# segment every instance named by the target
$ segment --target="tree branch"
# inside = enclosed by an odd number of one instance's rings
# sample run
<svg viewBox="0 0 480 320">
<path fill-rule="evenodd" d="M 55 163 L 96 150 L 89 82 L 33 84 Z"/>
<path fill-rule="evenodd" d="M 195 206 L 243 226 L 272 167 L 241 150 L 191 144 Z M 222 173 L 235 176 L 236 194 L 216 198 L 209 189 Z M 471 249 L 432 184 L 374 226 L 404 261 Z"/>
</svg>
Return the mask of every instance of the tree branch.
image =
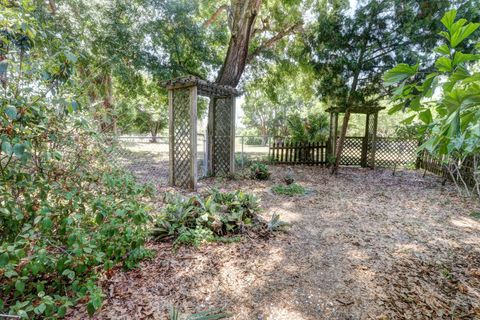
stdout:
<svg viewBox="0 0 480 320">
<path fill-rule="evenodd" d="M 207 27 L 217 20 L 219 15 L 224 11 L 228 12 L 229 10 L 229 6 L 227 5 L 221 5 L 208 20 L 203 23 L 203 27 Z"/>
<path fill-rule="evenodd" d="M 293 25 L 281 31 L 271 38 L 267 40 L 248 55 L 246 60 L 248 64 L 249 63 L 259 54 L 264 50 L 271 47 L 276 43 L 285 37 L 291 34 L 295 33 L 299 30 L 300 30 L 303 25 L 303 21 L 299 21 Z"/>
</svg>

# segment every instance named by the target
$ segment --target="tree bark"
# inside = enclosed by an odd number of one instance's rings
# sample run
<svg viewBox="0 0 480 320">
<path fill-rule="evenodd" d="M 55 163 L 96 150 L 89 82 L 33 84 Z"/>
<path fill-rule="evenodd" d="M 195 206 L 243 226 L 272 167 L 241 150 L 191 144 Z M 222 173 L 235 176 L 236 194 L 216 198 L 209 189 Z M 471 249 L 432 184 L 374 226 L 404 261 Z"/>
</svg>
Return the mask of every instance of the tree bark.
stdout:
<svg viewBox="0 0 480 320">
<path fill-rule="evenodd" d="M 103 105 L 106 118 L 106 121 L 102 121 L 101 126 L 101 130 L 104 134 L 105 132 L 116 134 L 117 130 L 116 122 L 116 118 L 114 114 L 113 95 L 113 84 L 111 74 L 107 72 L 103 79 L 104 90 L 103 101 Z"/>
<path fill-rule="evenodd" d="M 231 4 L 232 16 L 231 36 L 226 56 L 222 67 L 220 70 L 215 83 L 236 87 L 238 84 L 246 66 L 250 41 L 253 33 L 252 31 L 259 11 L 262 0 L 232 0 Z"/>
</svg>

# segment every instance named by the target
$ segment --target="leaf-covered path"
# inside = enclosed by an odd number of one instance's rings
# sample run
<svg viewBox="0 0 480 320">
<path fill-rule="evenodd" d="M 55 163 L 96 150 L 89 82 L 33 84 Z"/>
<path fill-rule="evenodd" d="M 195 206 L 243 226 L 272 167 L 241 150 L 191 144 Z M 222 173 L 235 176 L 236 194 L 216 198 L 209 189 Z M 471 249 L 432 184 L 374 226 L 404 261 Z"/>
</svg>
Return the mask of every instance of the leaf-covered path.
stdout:
<svg viewBox="0 0 480 320">
<path fill-rule="evenodd" d="M 116 271 L 102 280 L 107 297 L 103 308 L 95 315 L 95 319 L 166 319 L 168 308 L 173 305 L 186 313 L 222 308 L 232 314 L 231 319 L 435 319 L 474 319 L 480 317 L 480 223 L 471 213 L 480 212 L 479 203 L 458 197 L 451 186 L 442 186 L 438 178 L 412 171 L 402 171 L 393 176 L 391 171 L 347 168 L 342 168 L 337 176 L 331 176 L 327 169 L 308 167 L 294 167 L 296 180 L 312 191 L 307 196 L 290 198 L 273 195 L 268 187 L 282 179 L 286 167 L 275 167 L 271 181 L 259 182 L 248 180 L 221 182 L 217 180 L 206 180 L 201 183 L 203 188 L 216 185 L 226 189 L 240 188 L 258 194 L 262 199 L 266 219 L 275 211 L 292 224 L 288 232 L 269 239 L 245 238 L 241 243 L 208 245 L 199 249 L 183 248 L 174 254 L 170 244 L 151 244 L 158 254 L 154 259 L 143 263 L 139 269 L 128 272 Z M 85 310 L 73 310 L 70 319 L 85 319 Z"/>
</svg>

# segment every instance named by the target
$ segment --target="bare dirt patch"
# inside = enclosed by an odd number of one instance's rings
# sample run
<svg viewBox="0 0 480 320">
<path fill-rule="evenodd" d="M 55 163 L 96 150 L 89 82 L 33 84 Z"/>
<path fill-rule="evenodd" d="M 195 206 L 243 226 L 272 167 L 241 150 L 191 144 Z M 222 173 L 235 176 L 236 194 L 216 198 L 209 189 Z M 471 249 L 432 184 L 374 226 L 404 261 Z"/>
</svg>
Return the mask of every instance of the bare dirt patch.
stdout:
<svg viewBox="0 0 480 320">
<path fill-rule="evenodd" d="M 480 222 L 469 215 L 480 210 L 480 203 L 459 197 L 451 186 L 443 186 L 437 177 L 412 171 L 400 171 L 393 176 L 391 170 L 375 170 L 352 168 L 342 168 L 337 176 L 331 176 L 327 169 L 311 167 L 294 167 L 296 181 L 313 191 L 308 195 L 300 197 L 277 196 L 269 192 L 269 188 L 282 180 L 286 167 L 273 167 L 272 181 L 263 182 L 249 180 L 229 181 L 210 179 L 201 181 L 201 188 L 216 186 L 228 190 L 238 188 L 260 195 L 265 210 L 262 214 L 267 218 L 274 212 L 281 214 L 282 219 L 292 223 L 289 231 L 269 239 L 245 237 L 240 243 L 207 245 L 199 249 L 183 248 L 173 254 L 171 244 L 150 244 L 158 254 L 153 260 L 144 262 L 139 269 L 128 272 L 117 271 L 101 281 L 107 296 L 103 308 L 95 315 L 94 319 L 166 319 L 169 307 L 173 305 L 186 313 L 222 308 L 231 313 L 233 319 L 480 319 Z M 72 310 L 69 319 L 86 319 L 85 309 Z"/>
</svg>

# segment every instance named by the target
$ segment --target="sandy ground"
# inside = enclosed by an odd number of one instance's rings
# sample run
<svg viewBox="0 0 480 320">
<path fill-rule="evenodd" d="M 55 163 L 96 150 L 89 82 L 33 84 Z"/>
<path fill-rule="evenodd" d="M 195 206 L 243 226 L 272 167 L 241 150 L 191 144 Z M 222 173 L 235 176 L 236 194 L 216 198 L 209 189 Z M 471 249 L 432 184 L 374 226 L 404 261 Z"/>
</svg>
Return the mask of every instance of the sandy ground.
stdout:
<svg viewBox="0 0 480 320">
<path fill-rule="evenodd" d="M 169 243 L 150 244 L 157 254 L 154 260 L 143 262 L 139 269 L 128 272 L 118 270 L 110 277 L 102 280 L 106 298 L 103 308 L 95 314 L 94 319 L 166 319 L 169 308 L 173 305 L 186 314 L 222 307 L 232 315 L 229 319 L 461 319 L 480 319 L 480 221 L 470 215 L 480 211 L 480 203 L 457 196 L 452 186 L 441 186 L 441 180 L 431 174 L 423 178 L 421 172 L 399 171 L 394 177 L 391 170 L 374 170 L 355 168 L 342 168 L 337 176 L 331 176 L 327 169 L 312 167 L 294 167 L 296 180 L 311 191 L 308 195 L 300 197 L 287 197 L 274 195 L 269 190 L 270 185 L 281 181 L 286 167 L 273 167 L 272 181 L 263 182 L 247 180 L 226 181 L 211 179 L 201 181 L 201 188 L 217 186 L 227 190 L 238 188 L 255 193 L 261 197 L 266 219 L 275 211 L 291 224 L 288 233 L 281 233 L 270 239 L 244 238 L 241 243 L 207 245 L 199 249 L 183 248 L 174 254 Z M 71 312 L 69 319 L 87 319 L 85 310 L 80 308 Z"/>
</svg>

